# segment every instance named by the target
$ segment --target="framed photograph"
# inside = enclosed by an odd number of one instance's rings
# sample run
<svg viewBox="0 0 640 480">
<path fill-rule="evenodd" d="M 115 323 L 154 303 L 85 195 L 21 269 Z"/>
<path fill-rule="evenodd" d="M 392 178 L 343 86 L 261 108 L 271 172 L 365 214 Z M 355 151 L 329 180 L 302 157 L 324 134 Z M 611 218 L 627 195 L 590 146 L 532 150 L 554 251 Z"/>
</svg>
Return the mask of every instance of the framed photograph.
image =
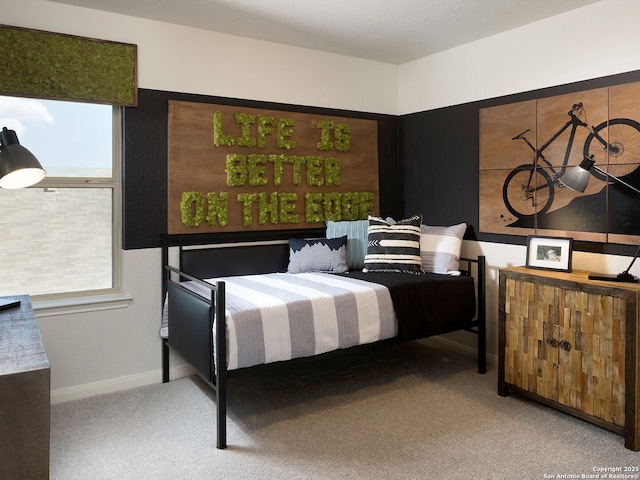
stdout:
<svg viewBox="0 0 640 480">
<path fill-rule="evenodd" d="M 527 251 L 526 266 L 529 268 L 534 268 L 552 270 L 556 271 L 571 272 L 572 252 L 572 238 L 562 238 L 539 236 L 529 236 L 527 239 Z"/>
</svg>

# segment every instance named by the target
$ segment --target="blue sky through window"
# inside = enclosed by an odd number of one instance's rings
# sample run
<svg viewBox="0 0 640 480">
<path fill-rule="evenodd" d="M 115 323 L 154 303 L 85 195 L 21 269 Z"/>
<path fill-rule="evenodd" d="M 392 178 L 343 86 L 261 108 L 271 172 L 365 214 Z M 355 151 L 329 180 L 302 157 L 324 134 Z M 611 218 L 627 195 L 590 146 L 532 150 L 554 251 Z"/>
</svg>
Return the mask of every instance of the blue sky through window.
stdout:
<svg viewBox="0 0 640 480">
<path fill-rule="evenodd" d="M 21 145 L 30 150 L 38 159 L 49 176 L 111 177 L 112 165 L 112 137 L 104 132 L 112 132 L 112 106 L 106 105 L 21 98 L 0 96 L 0 128 L 4 127 L 15 130 Z"/>
</svg>

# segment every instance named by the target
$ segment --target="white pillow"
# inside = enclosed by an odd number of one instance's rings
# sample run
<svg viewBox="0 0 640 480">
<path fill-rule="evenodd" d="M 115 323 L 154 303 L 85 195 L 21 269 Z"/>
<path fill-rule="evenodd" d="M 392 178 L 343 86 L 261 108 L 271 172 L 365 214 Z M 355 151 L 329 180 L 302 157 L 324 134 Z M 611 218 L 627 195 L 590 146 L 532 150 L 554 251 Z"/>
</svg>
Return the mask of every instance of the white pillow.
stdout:
<svg viewBox="0 0 640 480">
<path fill-rule="evenodd" d="M 459 272 L 459 262 L 462 240 L 467 227 L 466 222 L 448 227 L 421 225 L 420 250 L 423 271 L 429 273 L 451 274 L 455 272 Z"/>
</svg>

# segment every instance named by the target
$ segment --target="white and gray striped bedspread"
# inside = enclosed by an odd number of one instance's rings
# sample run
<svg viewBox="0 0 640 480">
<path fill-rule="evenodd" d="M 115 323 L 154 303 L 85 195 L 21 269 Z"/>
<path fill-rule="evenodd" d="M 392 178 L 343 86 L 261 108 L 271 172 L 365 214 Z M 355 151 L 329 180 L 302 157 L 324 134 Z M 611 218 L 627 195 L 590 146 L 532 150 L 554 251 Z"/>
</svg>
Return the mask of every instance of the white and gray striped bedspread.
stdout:
<svg viewBox="0 0 640 480">
<path fill-rule="evenodd" d="M 273 273 L 219 278 L 226 283 L 226 314 L 228 342 L 228 370 L 295 358 L 315 355 L 334 350 L 394 337 L 397 333 L 397 323 L 389 290 L 381 285 L 352 278 L 324 273 L 302 273 L 298 274 Z"/>
</svg>

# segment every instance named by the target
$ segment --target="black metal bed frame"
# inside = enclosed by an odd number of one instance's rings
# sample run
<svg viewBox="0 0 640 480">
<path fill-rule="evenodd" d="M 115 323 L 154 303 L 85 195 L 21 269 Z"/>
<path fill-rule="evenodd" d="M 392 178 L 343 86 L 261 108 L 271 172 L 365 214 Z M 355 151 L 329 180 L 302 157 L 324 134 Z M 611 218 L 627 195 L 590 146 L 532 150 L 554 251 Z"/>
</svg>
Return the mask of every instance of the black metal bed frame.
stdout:
<svg viewBox="0 0 640 480">
<path fill-rule="evenodd" d="M 215 392 L 216 403 L 217 449 L 224 449 L 227 445 L 226 425 L 228 372 L 226 364 L 226 322 L 214 322 L 215 318 L 225 318 L 225 282 L 221 281 L 211 284 L 168 264 L 168 250 L 170 246 L 178 246 L 180 250 L 180 264 L 182 268 L 183 254 L 183 244 L 172 245 L 171 240 L 163 238 L 163 302 L 167 294 L 172 295 L 172 301 L 187 309 L 197 309 L 192 313 L 203 315 L 203 309 L 207 309 L 208 324 L 200 325 L 191 322 L 187 331 L 180 330 L 177 337 L 164 339 L 162 343 L 162 383 L 169 382 L 169 359 L 170 349 L 174 349 L 188 361 L 198 374 Z M 478 373 L 482 374 L 486 373 L 486 264 L 484 255 L 475 259 L 461 258 L 461 264 L 466 263 L 466 269 L 460 268 L 464 275 L 471 275 L 473 264 L 477 264 L 477 315 L 464 330 L 477 335 L 478 354 Z M 271 245 L 260 245 L 261 251 L 266 249 L 268 259 L 257 264 L 240 253 L 241 264 L 240 273 L 223 266 L 224 276 L 275 271 L 272 266 L 273 262 L 283 261 L 275 253 L 284 247 L 278 243 L 273 249 Z M 187 289 L 180 283 L 185 280 L 189 280 L 198 283 L 209 291 L 210 295 L 206 298 Z M 209 338 L 209 352 L 195 351 L 192 347 L 197 338 Z M 215 325 L 216 330 L 215 343 L 211 334 Z M 192 265 L 196 270 L 200 270 L 199 265 Z M 198 298 L 199 302 L 193 302 L 192 297 Z"/>
</svg>

